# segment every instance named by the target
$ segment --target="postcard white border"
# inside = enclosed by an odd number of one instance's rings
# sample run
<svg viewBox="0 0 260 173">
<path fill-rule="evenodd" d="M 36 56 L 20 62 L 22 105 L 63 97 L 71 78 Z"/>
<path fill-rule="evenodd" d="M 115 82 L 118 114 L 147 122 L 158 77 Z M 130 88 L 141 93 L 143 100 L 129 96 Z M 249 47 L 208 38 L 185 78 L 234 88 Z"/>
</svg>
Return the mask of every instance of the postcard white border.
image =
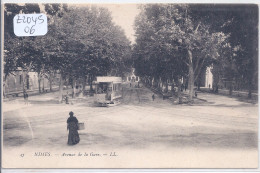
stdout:
<svg viewBox="0 0 260 173">
<path fill-rule="evenodd" d="M 5 3 L 75 3 L 93 3 L 97 4 L 108 3 L 135 3 L 139 4 L 144 3 L 201 3 L 234 4 L 258 4 L 259 8 L 260 8 L 260 0 L 141 0 L 143 1 L 137 0 L 124 0 L 126 1 L 120 0 L 72 0 L 74 1 L 68 0 L 1 0 L 1 58 L 3 58 L 3 32 L 2 34 L 3 28 L 3 14 L 2 5 Z M 214 173 L 223 172 L 227 173 L 242 172 L 260 172 L 260 157 L 258 153 L 258 161 L 259 165 L 258 169 L 2 169 L 2 167 L 0 172 L 7 173 L 16 173 L 35 172 L 46 173 L 44 172 L 58 173 L 63 172 L 67 173 L 71 172 L 75 172 L 79 173 L 84 172 L 93 172 L 102 173 L 115 172 L 119 173 L 124 172 L 131 172 L 135 173 L 140 172 L 150 173 L 159 172 L 180 172 L 191 173 L 198 172 L 205 173 L 216 172 Z M 259 154 L 260 138 L 260 119 L 258 118 L 259 122 L 258 123 L 258 152 Z M 260 25 L 259 24 L 258 33 L 258 49 L 259 53 L 258 57 L 260 58 L 260 37 L 259 33 L 260 29 Z M 260 73 L 258 73 L 258 95 L 260 100 L 259 92 L 260 86 Z M 260 60 L 258 60 L 258 72 L 260 72 Z M 1 116 L 2 114 L 2 104 L 1 106 Z M 259 20 L 260 18 L 260 9 L 259 10 Z M 260 108 L 258 105 L 258 109 L 260 113 Z M 3 72 L 1 68 L 1 75 Z M 2 86 L 1 88 L 1 94 L 2 92 Z M 2 77 L 1 82 L 2 84 Z M 1 136 L 2 139 L 2 133 Z M 2 102 L 2 97 L 1 100 Z"/>
</svg>

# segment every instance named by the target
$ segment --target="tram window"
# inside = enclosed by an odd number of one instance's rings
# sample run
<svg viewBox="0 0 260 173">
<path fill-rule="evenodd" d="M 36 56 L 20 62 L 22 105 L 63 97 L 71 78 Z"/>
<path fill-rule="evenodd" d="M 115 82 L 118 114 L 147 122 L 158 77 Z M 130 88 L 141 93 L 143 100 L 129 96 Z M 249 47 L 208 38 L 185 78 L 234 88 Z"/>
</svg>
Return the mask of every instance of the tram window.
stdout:
<svg viewBox="0 0 260 173">
<path fill-rule="evenodd" d="M 102 93 L 102 89 L 99 87 L 98 86 L 97 93 L 100 94 Z"/>
<path fill-rule="evenodd" d="M 107 84 L 103 84 L 103 90 L 105 93 L 108 89 L 108 88 Z"/>
</svg>

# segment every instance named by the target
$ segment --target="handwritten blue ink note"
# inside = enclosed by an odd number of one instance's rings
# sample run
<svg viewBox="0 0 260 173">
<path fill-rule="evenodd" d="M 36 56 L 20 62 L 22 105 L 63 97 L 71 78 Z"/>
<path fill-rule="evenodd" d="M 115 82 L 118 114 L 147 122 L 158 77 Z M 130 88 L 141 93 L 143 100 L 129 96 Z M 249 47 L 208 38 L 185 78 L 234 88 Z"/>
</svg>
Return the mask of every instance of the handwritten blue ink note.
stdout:
<svg viewBox="0 0 260 173">
<path fill-rule="evenodd" d="M 13 20 L 14 28 L 14 32 L 16 36 L 42 36 L 46 34 L 48 29 L 47 24 L 48 26 L 47 17 L 45 14 L 19 14 L 15 16 Z"/>
</svg>

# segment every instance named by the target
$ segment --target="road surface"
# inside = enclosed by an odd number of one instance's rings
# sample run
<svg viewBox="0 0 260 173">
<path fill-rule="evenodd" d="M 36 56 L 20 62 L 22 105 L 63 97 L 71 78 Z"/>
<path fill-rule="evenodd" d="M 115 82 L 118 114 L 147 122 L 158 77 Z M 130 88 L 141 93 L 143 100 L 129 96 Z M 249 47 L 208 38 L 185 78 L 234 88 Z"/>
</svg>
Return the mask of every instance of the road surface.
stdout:
<svg viewBox="0 0 260 173">
<path fill-rule="evenodd" d="M 200 93 L 199 99 L 202 100 L 200 104 L 191 105 L 176 105 L 170 100 L 164 100 L 155 94 L 155 101 L 152 100 L 152 92 L 146 88 L 124 88 L 122 104 L 114 107 L 93 107 L 93 97 L 78 99 L 73 105 L 57 104 L 57 93 L 50 93 L 43 95 L 33 96 L 29 98 L 31 104 L 25 105 L 21 99 L 3 103 L 3 110 L 4 154 L 11 153 L 16 153 L 18 158 L 20 153 L 26 153 L 32 156 L 35 151 L 55 151 L 54 154 L 59 155 L 65 151 L 117 151 L 122 160 L 128 159 L 136 160 L 141 159 L 141 162 L 125 163 L 121 163 L 123 167 L 151 167 L 161 167 L 161 166 L 169 168 L 174 167 L 253 167 L 257 166 L 258 124 L 258 104 L 254 104 L 238 101 L 238 99 L 206 93 Z M 74 112 L 79 121 L 85 123 L 86 129 L 78 132 L 80 133 L 80 143 L 72 147 L 67 145 L 67 135 L 66 122 L 70 110 Z M 100 164 L 95 162 L 95 165 L 87 165 L 87 167 L 100 167 Z M 117 164 L 119 161 L 112 161 L 107 167 L 113 167 L 113 163 Z M 13 165 L 9 162 L 4 160 L 4 165 L 8 166 Z M 174 162 L 167 162 L 168 158 L 174 159 Z M 161 159 L 165 159 L 164 164 L 159 164 Z M 149 161 L 143 163 L 142 161 L 148 158 Z M 42 167 L 35 162 L 34 166 Z M 81 168 L 80 163 L 74 164 Z M 159 154 L 161 157 L 152 157 Z M 90 164 L 94 160 L 88 160 Z M 64 167 L 69 166 L 60 163 Z M 47 163 L 55 167 L 57 166 Z"/>
</svg>

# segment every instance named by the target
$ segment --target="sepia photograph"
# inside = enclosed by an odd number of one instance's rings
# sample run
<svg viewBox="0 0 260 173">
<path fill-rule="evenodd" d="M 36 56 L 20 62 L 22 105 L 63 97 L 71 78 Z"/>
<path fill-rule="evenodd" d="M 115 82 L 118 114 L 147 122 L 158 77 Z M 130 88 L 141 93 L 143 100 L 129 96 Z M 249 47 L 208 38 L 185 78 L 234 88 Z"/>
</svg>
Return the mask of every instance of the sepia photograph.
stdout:
<svg viewBox="0 0 260 173">
<path fill-rule="evenodd" d="M 146 3 L 116 3 L 83 4 L 75 3 L 3 3 L 2 8 L 3 34 L 2 47 L 2 101 L 2 141 L 1 156 L 2 168 L 165 168 L 258 168 L 258 73 L 259 9 L 258 4 Z"/>
</svg>

